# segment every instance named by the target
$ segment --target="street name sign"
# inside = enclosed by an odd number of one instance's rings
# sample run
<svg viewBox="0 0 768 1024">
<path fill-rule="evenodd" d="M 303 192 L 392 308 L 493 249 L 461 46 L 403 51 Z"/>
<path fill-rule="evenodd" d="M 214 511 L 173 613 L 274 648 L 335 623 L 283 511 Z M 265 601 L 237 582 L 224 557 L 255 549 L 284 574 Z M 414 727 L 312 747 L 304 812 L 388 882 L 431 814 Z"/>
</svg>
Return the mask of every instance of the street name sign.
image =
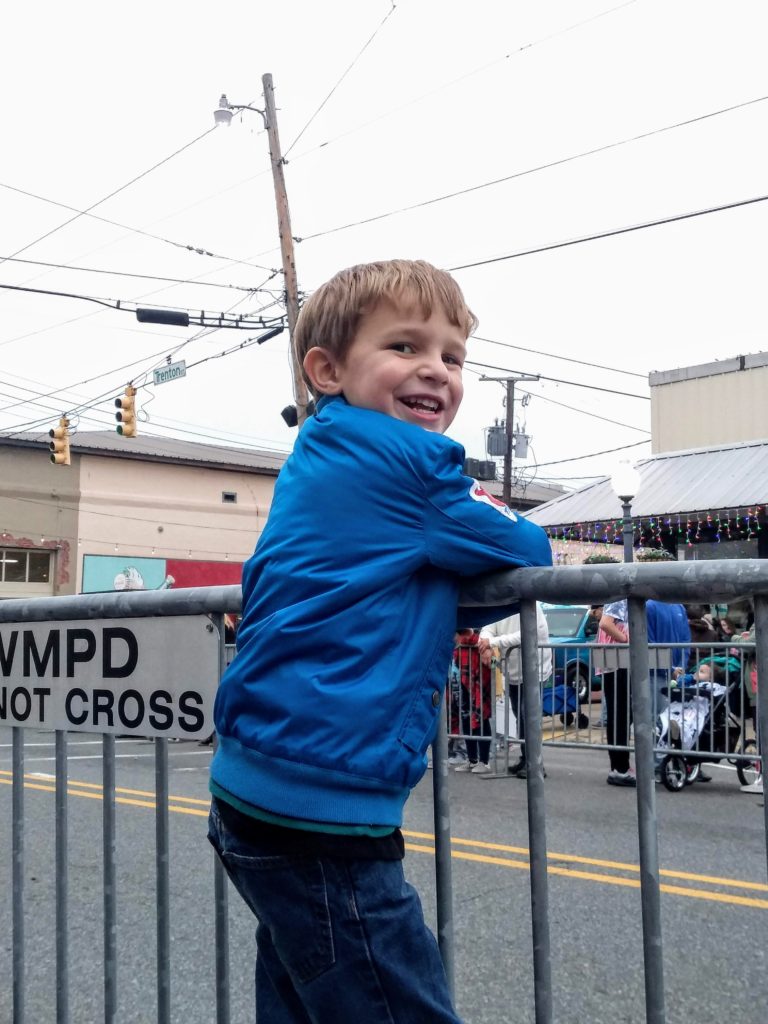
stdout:
<svg viewBox="0 0 768 1024">
<path fill-rule="evenodd" d="M 153 370 L 154 383 L 157 385 L 186 376 L 186 364 L 184 360 L 167 364 L 161 368 Z"/>
</svg>

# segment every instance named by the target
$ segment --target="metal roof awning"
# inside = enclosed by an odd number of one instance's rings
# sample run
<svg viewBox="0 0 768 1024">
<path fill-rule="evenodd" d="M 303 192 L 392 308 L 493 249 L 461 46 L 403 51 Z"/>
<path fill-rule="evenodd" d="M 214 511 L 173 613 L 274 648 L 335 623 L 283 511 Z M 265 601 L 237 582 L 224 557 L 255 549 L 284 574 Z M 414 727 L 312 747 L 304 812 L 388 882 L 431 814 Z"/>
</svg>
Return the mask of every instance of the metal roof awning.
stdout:
<svg viewBox="0 0 768 1024">
<path fill-rule="evenodd" d="M 640 487 L 632 502 L 632 516 L 640 518 L 681 516 L 751 509 L 768 504 L 768 441 L 756 441 L 701 449 L 664 453 L 638 460 L 636 467 L 640 474 Z M 540 505 L 528 513 L 527 518 L 543 527 L 557 527 L 617 520 L 621 518 L 621 505 L 611 486 L 610 479 L 606 478 Z"/>
</svg>

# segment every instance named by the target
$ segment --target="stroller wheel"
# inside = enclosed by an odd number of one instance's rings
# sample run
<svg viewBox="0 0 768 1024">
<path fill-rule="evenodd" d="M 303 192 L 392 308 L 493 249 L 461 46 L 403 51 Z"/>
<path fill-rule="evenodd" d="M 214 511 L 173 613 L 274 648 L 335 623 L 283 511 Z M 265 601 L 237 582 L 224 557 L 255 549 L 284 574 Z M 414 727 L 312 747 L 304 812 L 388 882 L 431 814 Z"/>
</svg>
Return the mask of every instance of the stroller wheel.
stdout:
<svg viewBox="0 0 768 1024">
<path fill-rule="evenodd" d="M 754 755 L 752 759 L 748 760 L 739 760 L 736 767 L 737 775 L 741 785 L 750 785 L 757 781 L 761 774 L 762 770 L 762 762 L 757 756 L 757 748 L 755 740 L 746 740 L 742 747 L 741 753 Z"/>
<path fill-rule="evenodd" d="M 663 761 L 660 769 L 662 781 L 665 787 L 669 790 L 675 792 L 682 790 L 688 781 L 689 776 L 684 758 L 677 755 L 669 755 Z"/>
<path fill-rule="evenodd" d="M 687 778 L 686 776 L 686 784 L 693 784 L 697 779 L 701 770 L 701 766 L 699 762 L 693 762 L 686 765 Z"/>
</svg>

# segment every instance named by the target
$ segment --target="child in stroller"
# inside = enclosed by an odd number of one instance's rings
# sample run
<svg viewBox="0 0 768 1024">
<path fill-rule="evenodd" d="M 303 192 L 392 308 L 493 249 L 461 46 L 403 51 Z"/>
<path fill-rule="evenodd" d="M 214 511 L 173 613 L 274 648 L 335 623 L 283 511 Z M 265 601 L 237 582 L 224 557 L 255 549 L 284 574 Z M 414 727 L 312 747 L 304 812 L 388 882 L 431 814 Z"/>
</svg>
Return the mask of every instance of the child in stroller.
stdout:
<svg viewBox="0 0 768 1024">
<path fill-rule="evenodd" d="M 677 791 L 695 781 L 702 763 L 718 763 L 737 750 L 742 730 L 738 715 L 742 681 L 741 664 L 737 658 L 714 657 L 700 661 L 694 673 L 679 676 L 668 692 L 669 706 L 659 714 L 656 724 L 657 748 L 670 750 L 659 764 L 661 780 L 668 790 Z"/>
</svg>

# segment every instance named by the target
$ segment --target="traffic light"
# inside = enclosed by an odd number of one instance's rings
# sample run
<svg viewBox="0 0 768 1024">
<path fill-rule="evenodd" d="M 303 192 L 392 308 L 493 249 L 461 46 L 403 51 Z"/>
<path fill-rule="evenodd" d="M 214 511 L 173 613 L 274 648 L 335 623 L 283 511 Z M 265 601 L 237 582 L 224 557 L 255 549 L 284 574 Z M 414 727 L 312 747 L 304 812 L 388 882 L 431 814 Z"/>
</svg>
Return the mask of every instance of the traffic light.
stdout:
<svg viewBox="0 0 768 1024">
<path fill-rule="evenodd" d="M 50 456 L 50 461 L 56 465 L 70 465 L 69 429 L 69 421 L 66 417 L 61 417 L 58 426 L 49 430 L 49 437 L 52 439 L 49 444 Z"/>
<path fill-rule="evenodd" d="M 123 397 L 115 399 L 115 405 L 118 410 L 115 415 L 118 425 L 116 428 L 117 433 L 125 437 L 135 437 L 137 432 L 136 427 L 135 398 L 136 390 L 133 386 L 126 386 Z"/>
</svg>

